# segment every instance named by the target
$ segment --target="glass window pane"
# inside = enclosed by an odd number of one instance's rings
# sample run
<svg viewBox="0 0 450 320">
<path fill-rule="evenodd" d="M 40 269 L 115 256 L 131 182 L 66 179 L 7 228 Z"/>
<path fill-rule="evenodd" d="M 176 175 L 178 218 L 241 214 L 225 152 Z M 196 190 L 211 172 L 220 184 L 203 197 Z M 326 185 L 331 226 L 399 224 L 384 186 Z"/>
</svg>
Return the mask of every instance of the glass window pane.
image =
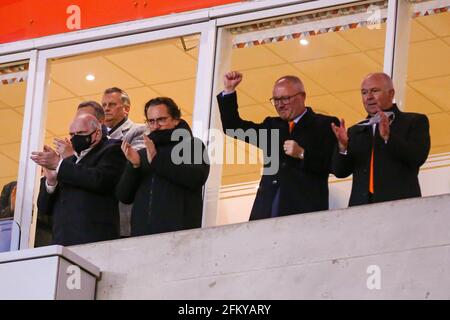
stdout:
<svg viewBox="0 0 450 320">
<path fill-rule="evenodd" d="M 54 148 L 54 138 L 69 138 L 69 126 L 75 115 L 78 106 L 81 102 L 92 100 L 101 104 L 104 90 L 113 87 L 118 87 L 127 93 L 131 102 L 128 118 L 137 124 L 145 124 L 144 106 L 147 101 L 158 96 L 166 96 L 172 98 L 181 109 L 182 117 L 192 128 L 192 119 L 196 82 L 198 51 L 200 34 L 193 34 L 154 42 L 111 49 L 91 53 L 56 59 L 50 61 L 50 80 L 47 111 L 47 118 L 45 130 L 45 144 Z M 130 235 L 129 221 L 131 208 L 127 213 L 121 214 L 121 235 L 126 236 Z"/>
<path fill-rule="evenodd" d="M 276 111 L 269 101 L 274 83 L 277 79 L 285 75 L 296 75 L 303 80 L 306 91 L 306 105 L 312 107 L 315 112 L 344 118 L 348 127 L 365 118 L 366 114 L 361 100 L 360 83 L 367 73 L 383 71 L 383 65 L 386 31 L 387 1 L 379 1 L 371 3 L 356 4 L 294 15 L 243 25 L 232 26 L 226 28 L 231 34 L 233 48 L 231 54 L 231 70 L 237 70 L 243 73 L 243 80 L 237 89 L 240 116 L 244 119 L 260 123 L 268 116 L 277 116 Z M 248 220 L 261 175 L 261 164 L 247 164 L 243 165 L 233 164 L 224 164 L 223 168 L 218 219 L 219 223 L 234 223 Z M 236 206 L 240 208 L 239 214 L 235 211 Z"/>
<path fill-rule="evenodd" d="M 28 62 L 15 62 L 13 63 L 0 65 L 0 126 L 2 130 L 0 137 L 0 186 L 1 190 L 0 209 L 0 219 L 12 219 L 14 215 L 17 181 L 22 133 L 23 119 L 26 90 L 28 71 Z M 9 251 L 9 242 L 12 224 L 8 221 L 0 221 L 0 251 Z"/>
<path fill-rule="evenodd" d="M 450 97 L 448 97 L 450 90 L 450 42 L 450 13 L 446 7 L 441 8 L 444 4 L 440 1 L 415 1 L 413 8 L 413 17 L 411 21 L 410 37 L 408 55 L 407 83 L 405 101 L 405 111 L 425 113 L 428 117 L 430 122 L 431 147 L 430 155 L 435 155 L 450 152 L 450 130 L 448 124 L 450 120 Z"/>
</svg>

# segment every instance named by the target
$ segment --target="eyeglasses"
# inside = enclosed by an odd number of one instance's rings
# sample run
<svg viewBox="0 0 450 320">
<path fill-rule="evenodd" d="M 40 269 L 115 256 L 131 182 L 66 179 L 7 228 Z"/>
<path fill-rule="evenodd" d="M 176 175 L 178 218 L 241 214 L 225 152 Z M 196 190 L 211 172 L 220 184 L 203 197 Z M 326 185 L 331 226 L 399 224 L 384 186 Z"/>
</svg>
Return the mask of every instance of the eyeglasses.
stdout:
<svg viewBox="0 0 450 320">
<path fill-rule="evenodd" d="M 364 96 L 371 94 L 373 95 L 383 91 L 387 91 L 385 90 L 383 90 L 379 88 L 372 88 L 368 89 L 363 89 L 361 90 L 361 94 Z"/>
<path fill-rule="evenodd" d="M 150 126 L 155 126 L 156 124 L 161 126 L 167 124 L 167 122 L 169 118 L 169 116 L 164 116 L 166 117 L 161 117 L 153 119 L 146 119 L 145 122 Z"/>
<path fill-rule="evenodd" d="M 296 96 L 300 94 L 304 94 L 306 92 L 299 92 L 295 94 L 290 96 L 274 97 L 270 98 L 269 100 L 273 106 L 276 106 L 280 104 L 280 103 L 285 104 L 286 104 L 290 103 L 291 99 Z"/>
</svg>

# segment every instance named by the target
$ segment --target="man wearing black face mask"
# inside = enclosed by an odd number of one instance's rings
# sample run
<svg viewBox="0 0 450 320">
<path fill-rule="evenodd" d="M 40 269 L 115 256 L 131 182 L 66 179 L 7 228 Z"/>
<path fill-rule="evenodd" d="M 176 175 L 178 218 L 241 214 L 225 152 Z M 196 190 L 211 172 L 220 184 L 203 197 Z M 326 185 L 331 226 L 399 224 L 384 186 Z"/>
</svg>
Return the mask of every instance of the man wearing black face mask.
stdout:
<svg viewBox="0 0 450 320">
<path fill-rule="evenodd" d="M 76 154 L 71 157 L 60 159 L 56 152 L 49 147 L 45 146 L 43 152 L 33 152 L 31 159 L 43 167 L 44 174 L 38 199 L 38 206 L 39 212 L 53 216 L 53 244 L 66 245 L 71 245 L 115 239 L 119 237 L 119 218 L 118 203 L 114 195 L 114 190 L 120 176 L 117 173 L 122 171 L 125 161 L 119 144 L 111 144 L 102 139 L 101 125 L 95 117 L 89 114 L 82 114 L 75 117 L 70 127 L 71 142 Z"/>
<path fill-rule="evenodd" d="M 145 131 L 145 125 L 136 124 L 127 118 L 130 106 L 130 98 L 124 91 L 118 88 L 110 88 L 106 90 L 102 100 L 105 109 L 97 102 L 93 101 L 84 101 L 79 104 L 77 110 L 77 115 L 84 113 L 89 113 L 96 117 L 98 121 L 102 124 L 103 139 L 108 140 L 108 143 L 121 143 L 123 140 L 128 142 L 136 149 L 140 149 L 144 147 L 142 135 Z M 130 220 L 132 204 L 128 205 L 119 202 L 120 222 L 120 233 L 121 237 L 128 237 L 130 234 Z M 74 151 L 71 142 L 66 137 L 65 139 L 55 138 L 54 143 L 55 149 L 60 156 L 64 158 L 73 156 Z M 108 127 L 105 126 L 106 120 L 105 110 L 107 111 L 108 113 L 108 125 L 114 127 L 108 135 Z"/>
<path fill-rule="evenodd" d="M 102 139 L 108 139 L 107 134 L 107 128 L 104 124 L 105 118 L 105 114 L 103 109 L 101 105 L 95 101 L 83 101 L 78 105 L 76 115 L 74 116 L 80 115 L 85 113 L 93 115 L 101 124 L 102 132 Z M 70 140 L 66 138 L 63 139 L 59 138 L 54 138 L 54 146 L 56 151 L 62 158 L 73 157 L 74 151 Z M 119 140 L 112 141 L 113 142 L 119 143 Z"/>
</svg>

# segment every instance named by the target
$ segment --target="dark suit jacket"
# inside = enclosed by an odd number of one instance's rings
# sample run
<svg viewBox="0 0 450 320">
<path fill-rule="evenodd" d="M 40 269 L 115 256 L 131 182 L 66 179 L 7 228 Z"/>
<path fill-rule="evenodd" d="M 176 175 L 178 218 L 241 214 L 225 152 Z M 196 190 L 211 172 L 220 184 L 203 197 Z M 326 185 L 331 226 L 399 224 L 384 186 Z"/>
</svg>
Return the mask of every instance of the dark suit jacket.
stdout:
<svg viewBox="0 0 450 320">
<path fill-rule="evenodd" d="M 279 145 L 278 150 L 272 150 L 270 143 L 265 143 L 260 138 L 256 144 L 259 148 L 267 146 L 264 151 L 264 156 L 270 155 L 275 151 L 279 156 L 279 169 L 277 173 L 272 175 L 263 174 L 252 210 L 250 220 L 262 219 L 271 217 L 272 204 L 277 191 L 279 188 L 279 206 L 278 215 L 281 216 L 323 210 L 328 210 L 328 178 L 330 170 L 330 162 L 336 140 L 331 128 L 331 122 L 339 123 L 337 118 L 314 113 L 310 107 L 294 128 L 290 135 L 287 122 L 278 117 L 268 117 L 261 123 L 242 120 L 238 113 L 237 95 L 234 93 L 224 96 L 220 93 L 217 97 L 220 110 L 223 129 L 253 129 L 258 130 L 267 129 L 269 140 L 275 129 L 279 132 Z M 305 149 L 303 160 L 285 155 L 283 148 L 284 142 L 290 139 L 294 140 Z"/>
<path fill-rule="evenodd" d="M 58 184 L 55 191 L 51 195 L 47 191 L 45 185 L 45 177 L 41 181 L 41 187 L 38 199 L 38 208 L 40 213 L 53 215 L 53 244 L 72 245 L 114 239 L 119 237 L 119 219 L 118 202 L 115 196 L 114 190 L 125 164 L 125 159 L 119 144 L 109 143 L 103 140 L 95 147 L 77 164 L 75 156 L 63 160 L 58 172 Z"/>
<path fill-rule="evenodd" d="M 372 202 L 380 202 L 421 196 L 418 175 L 419 168 L 426 161 L 430 148 L 429 124 L 428 119 L 424 114 L 401 112 L 395 104 L 391 110 L 395 115 L 390 127 L 390 136 L 387 143 L 379 136 L 378 125 L 374 137 L 372 126 L 353 126 L 348 130 L 349 140 L 347 155 L 340 154 L 336 148 L 333 158 L 333 171 L 337 177 L 343 178 L 353 174 L 352 189 L 349 206 L 367 204 L 369 199 L 369 183 L 370 163 L 372 144 L 374 148 L 374 193 L 372 197 Z"/>
</svg>

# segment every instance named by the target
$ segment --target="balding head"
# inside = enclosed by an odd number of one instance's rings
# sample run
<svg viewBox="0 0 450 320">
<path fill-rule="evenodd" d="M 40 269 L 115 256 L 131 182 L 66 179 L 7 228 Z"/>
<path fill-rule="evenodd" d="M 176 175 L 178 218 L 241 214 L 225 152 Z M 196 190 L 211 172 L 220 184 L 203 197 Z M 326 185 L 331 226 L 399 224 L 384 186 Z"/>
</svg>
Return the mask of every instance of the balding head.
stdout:
<svg viewBox="0 0 450 320">
<path fill-rule="evenodd" d="M 283 85 L 284 85 L 287 83 L 291 84 L 293 87 L 299 91 L 305 92 L 303 91 L 305 91 L 303 83 L 299 77 L 291 75 L 286 75 L 276 80 L 274 86 Z"/>
<path fill-rule="evenodd" d="M 376 81 L 382 84 L 383 88 L 387 90 L 391 90 L 394 89 L 393 82 L 390 76 L 385 73 L 379 72 L 377 73 L 371 73 L 369 74 L 363 79 L 362 84 L 367 81 Z"/>
<path fill-rule="evenodd" d="M 361 93 L 364 106 L 369 115 L 373 115 L 380 111 L 389 110 L 392 106 L 395 93 L 392 80 L 387 74 L 383 73 L 369 73 L 363 80 L 361 86 Z"/>
<path fill-rule="evenodd" d="M 95 101 L 82 101 L 78 106 L 77 111 L 77 115 L 84 114 L 82 113 L 87 113 L 91 114 L 97 118 L 101 124 L 103 123 L 105 118 L 105 114 L 103 109 L 101 105 Z"/>
<path fill-rule="evenodd" d="M 71 133 L 72 131 L 72 127 L 79 128 L 84 128 L 88 130 L 88 131 L 92 131 L 100 128 L 101 124 L 100 123 L 96 117 L 89 113 L 83 113 L 76 115 L 76 116 L 73 120 L 71 126 Z M 83 131 L 85 130 L 76 130 L 73 132 Z"/>
<path fill-rule="evenodd" d="M 102 137 L 101 129 L 101 125 L 97 118 L 90 114 L 86 113 L 76 115 L 70 126 L 70 134 L 73 140 L 75 136 L 80 136 L 91 137 L 91 143 L 88 147 L 93 147 L 99 143 Z M 78 152 L 74 145 L 74 149 Z M 72 140 L 72 145 L 74 142 Z"/>
<path fill-rule="evenodd" d="M 280 118 L 286 121 L 290 121 L 293 120 L 300 115 L 305 111 L 305 103 L 306 95 L 303 83 L 297 76 L 288 75 L 280 78 L 275 82 L 273 90 L 273 95 L 271 100 L 276 109 L 277 113 L 279 114 Z"/>
</svg>

